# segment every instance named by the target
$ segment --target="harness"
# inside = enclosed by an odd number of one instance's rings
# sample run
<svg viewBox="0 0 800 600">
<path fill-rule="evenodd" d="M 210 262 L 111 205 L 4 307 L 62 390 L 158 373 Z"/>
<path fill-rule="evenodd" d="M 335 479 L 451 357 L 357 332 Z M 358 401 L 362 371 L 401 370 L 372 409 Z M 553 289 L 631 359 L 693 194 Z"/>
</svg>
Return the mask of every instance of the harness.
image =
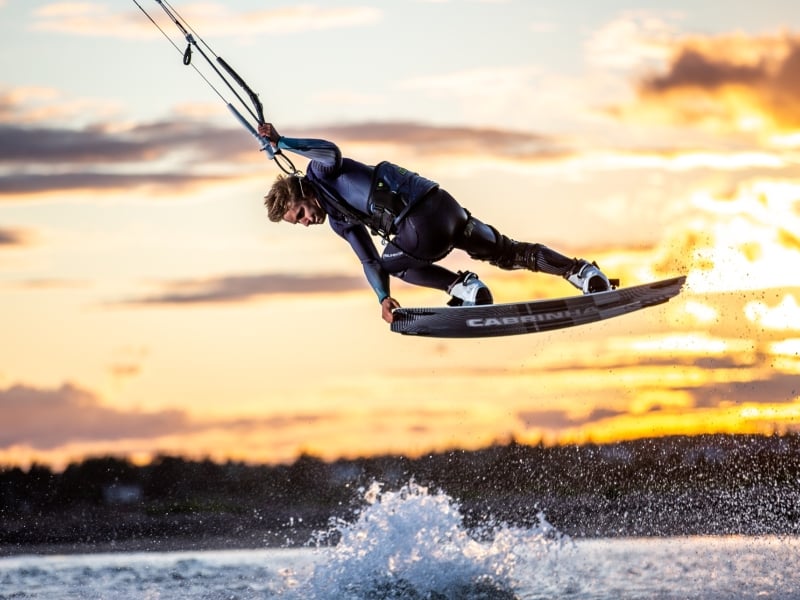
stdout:
<svg viewBox="0 0 800 600">
<path fill-rule="evenodd" d="M 336 192 L 326 186 L 324 182 L 313 178 L 312 183 L 323 193 L 324 201 L 349 221 L 359 223 L 367 227 L 372 235 L 380 236 L 388 244 L 396 233 L 400 223 L 419 199 L 411 199 L 399 189 L 404 181 L 414 175 L 406 169 L 393 164 L 387 161 L 383 161 L 374 167 L 367 203 L 368 213 L 363 212 L 341 200 Z"/>
<path fill-rule="evenodd" d="M 390 169 L 404 176 L 408 175 L 408 170 L 384 161 L 376 165 L 370 190 L 368 205 L 370 212 L 368 220 L 365 224 L 374 235 L 379 235 L 385 239 L 390 236 L 395 234 L 399 223 L 414 205 L 407 196 L 394 189 L 387 173 Z"/>
</svg>

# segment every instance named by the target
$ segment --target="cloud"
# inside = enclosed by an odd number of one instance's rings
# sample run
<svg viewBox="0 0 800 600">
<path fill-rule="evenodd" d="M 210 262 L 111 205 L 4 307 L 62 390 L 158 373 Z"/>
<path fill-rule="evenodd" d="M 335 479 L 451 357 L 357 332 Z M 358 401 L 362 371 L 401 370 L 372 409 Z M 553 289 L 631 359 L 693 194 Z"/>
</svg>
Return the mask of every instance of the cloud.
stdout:
<svg viewBox="0 0 800 600">
<path fill-rule="evenodd" d="M 62 33 L 77 35 L 108 36 L 135 38 L 154 35 L 153 31 L 158 31 L 138 11 L 130 10 L 120 13 L 112 13 L 108 7 L 97 3 L 79 2 L 56 2 L 44 5 L 36 9 L 33 13 L 33 21 L 31 27 L 34 31 L 40 31 Z"/>
<path fill-rule="evenodd" d="M 696 193 L 692 201 L 697 213 L 686 226 L 678 230 L 665 248 L 671 259 L 678 258 L 676 251 L 691 259 L 692 269 L 689 274 L 690 286 L 697 291 L 717 292 L 777 288 L 784 288 L 795 283 L 788 272 L 774 266 L 796 263 L 800 257 L 800 247 L 797 234 L 800 229 L 800 185 L 792 181 L 759 180 L 738 187 L 731 197 L 717 197 L 704 193 Z"/>
<path fill-rule="evenodd" d="M 604 69 L 633 69 L 664 59 L 674 32 L 670 22 L 674 18 L 669 15 L 660 16 L 644 11 L 628 11 L 591 34 L 585 43 L 586 57 L 590 63 Z"/>
<path fill-rule="evenodd" d="M 263 274 L 260 275 L 228 276 L 206 279 L 174 281 L 163 284 L 164 291 L 160 294 L 127 300 L 121 303 L 127 305 L 164 305 L 175 304 L 180 305 L 206 303 L 237 302 L 245 301 L 260 296 L 294 294 L 303 295 L 329 293 L 341 293 L 364 289 L 364 278 L 330 274 L 308 275 Z"/>
<path fill-rule="evenodd" d="M 29 244 L 31 239 L 31 235 L 29 231 L 17 228 L 10 228 L 0 227 L 0 249 L 4 246 L 24 246 Z"/>
<path fill-rule="evenodd" d="M 237 419 L 216 424 L 229 431 L 238 431 L 243 432 L 264 430 L 264 429 L 281 431 L 294 426 L 303 425 L 310 425 L 321 422 L 330 423 L 340 419 L 340 415 L 333 413 L 315 414 L 278 415 L 264 418 L 255 418 Z"/>
<path fill-rule="evenodd" d="M 106 125 L 98 124 L 77 130 L 73 129 L 40 127 L 22 127 L 10 124 L 0 125 L 0 165 L 17 163 L 108 164 L 143 160 L 154 161 L 179 152 L 192 152 L 194 157 L 208 161 L 234 161 L 251 154 L 254 147 L 240 128 L 218 128 L 202 122 L 175 120 L 142 124 L 123 131 L 112 130 Z M 293 137 L 328 137 L 339 142 L 372 143 L 390 143 L 436 154 L 458 152 L 476 154 L 495 153 L 503 156 L 535 158 L 559 156 L 568 154 L 558 139 L 533 133 L 502 129 L 434 126 L 423 123 L 386 121 L 358 123 L 342 126 L 325 126 L 292 132 Z"/>
<path fill-rule="evenodd" d="M 177 432 L 186 432 L 195 428 L 183 412 L 172 410 L 152 412 L 125 412 L 112 407 L 103 406 L 93 393 L 70 384 L 65 384 L 55 389 L 41 389 L 20 385 L 0 390 L 0 413 L 4 414 L 0 428 L 0 448 L 24 444 L 44 449 L 51 449 L 70 442 L 93 440 L 109 440 L 121 438 L 152 438 Z"/>
<path fill-rule="evenodd" d="M 77 129 L 0 124 L 0 196 L 21 196 L 64 191 L 106 191 L 148 187 L 173 190 L 191 186 L 228 182 L 257 168 L 261 172 L 264 163 L 256 162 L 253 142 L 239 127 L 223 128 L 184 119 L 177 119 L 140 124 L 121 131 L 101 123 Z M 500 129 L 432 126 L 422 123 L 386 121 L 294 131 L 296 137 L 327 137 L 340 143 L 389 144 L 407 147 L 417 153 L 446 156 L 482 156 L 489 152 L 494 156 L 517 161 L 553 160 L 569 154 L 556 139 L 531 133 Z M 238 171 L 231 171 L 230 165 L 237 165 Z"/>
<path fill-rule="evenodd" d="M 761 301 L 754 301 L 747 304 L 744 309 L 744 313 L 748 319 L 766 329 L 781 330 L 787 330 L 792 329 L 800 331 L 800 306 L 791 293 L 787 293 L 779 304 L 775 307 L 770 307 L 769 304 Z"/>
<path fill-rule="evenodd" d="M 733 34 L 714 36 L 694 36 L 673 40 L 669 48 L 669 54 L 658 71 L 641 76 L 636 83 L 637 99 L 633 104 L 614 108 L 611 112 L 621 117 L 641 120 L 664 121 L 685 125 L 703 125 L 717 130 L 737 132 L 762 131 L 765 127 L 773 131 L 793 131 L 800 128 L 800 113 L 797 109 L 800 98 L 800 35 L 786 34 L 751 36 L 743 34 Z"/>
<path fill-rule="evenodd" d="M 417 103 L 421 97 L 447 108 L 448 120 L 452 122 L 473 123 L 487 123 L 487 119 L 503 124 L 510 129 L 525 130 L 544 126 L 551 130 L 570 123 L 574 124 L 577 113 L 585 110 L 585 82 L 567 79 L 564 75 L 549 74 L 537 64 L 524 64 L 510 66 L 501 64 L 465 68 L 453 71 L 411 77 L 398 80 L 392 84 L 394 98 Z"/>
<path fill-rule="evenodd" d="M 569 412 L 565 410 L 555 410 L 521 411 L 516 415 L 523 423 L 526 428 L 540 428 L 557 430 L 586 425 L 594 423 L 618 416 L 628 414 L 624 411 L 620 411 L 598 407 L 587 414 L 579 417 L 571 416 Z"/>
<path fill-rule="evenodd" d="M 314 414 L 278 415 L 266 417 L 205 420 L 193 420 L 182 410 L 141 411 L 120 409 L 106 405 L 92 392 L 72 384 L 65 384 L 59 387 L 47 389 L 18 385 L 0 390 L 0 412 L 3 416 L 0 426 L 0 449 L 22 446 L 44 450 L 52 450 L 68 444 L 155 439 L 170 436 L 208 432 L 220 429 L 225 431 L 254 432 L 266 430 L 277 431 L 296 425 L 306 425 L 318 422 L 332 422 L 338 417 L 334 414 Z"/>
<path fill-rule="evenodd" d="M 19 127 L 10 125 L 0 126 L 0 163 L 24 163 L 35 162 L 50 163 L 57 162 L 82 163 L 113 162 L 121 160 L 141 159 L 159 152 L 163 145 L 159 140 L 153 140 L 149 143 L 143 139 L 127 139 L 121 135 L 107 133 L 97 129 L 74 130 L 51 128 Z"/>
<path fill-rule="evenodd" d="M 737 85 L 752 86 L 762 84 L 767 78 L 763 64 L 748 65 L 731 62 L 728 57 L 704 55 L 698 48 L 685 47 L 681 49 L 670 65 L 667 73 L 645 79 L 642 83 L 642 87 L 646 92 L 657 93 L 664 93 L 672 90 L 684 88 L 704 88 L 710 90 L 714 90 L 726 85 Z"/>
<path fill-rule="evenodd" d="M 205 33 L 217 36 L 284 35 L 314 31 L 365 26 L 379 21 L 382 17 L 382 11 L 371 7 L 351 7 L 335 8 L 307 5 L 243 12 L 233 12 L 224 4 L 196 3 L 182 6 L 179 15 L 195 28 Z M 110 8 L 96 3 L 60 2 L 39 7 L 34 13 L 33 30 L 94 37 L 107 36 L 127 38 L 155 37 L 160 36 L 158 30 L 142 12 L 145 11 L 167 31 L 178 33 L 177 28 L 165 18 L 161 10 L 157 7 L 127 10 L 123 12 L 112 12 Z"/>
<path fill-rule="evenodd" d="M 774 373 L 762 378 L 755 377 L 741 381 L 735 381 L 728 383 L 688 388 L 684 389 L 693 399 L 695 408 L 723 407 L 730 405 L 739 405 L 749 403 L 787 403 L 800 400 L 800 376 L 796 373 Z"/>
<path fill-rule="evenodd" d="M 99 125 L 78 130 L 59 128 L 31 127 L 20 127 L 12 125 L 0 125 L 0 164 L 26 163 L 37 162 L 41 163 L 82 164 L 114 163 L 147 160 L 155 160 L 180 151 L 190 151 L 207 160 L 234 159 L 251 147 L 245 144 L 240 130 L 216 128 L 205 124 L 185 121 L 173 121 L 143 124 L 125 131 L 110 131 Z"/>
<path fill-rule="evenodd" d="M 146 186 L 178 188 L 193 184 L 215 183 L 232 179 L 234 175 L 208 173 L 208 167 L 220 162 L 230 163 L 241 159 L 251 149 L 240 130 L 219 128 L 184 121 L 143 124 L 125 131 L 111 131 L 99 125 L 76 130 L 72 129 L 0 125 L 0 197 L 73 190 L 120 190 Z M 166 172 L 159 162 L 171 158 L 177 159 L 171 172 Z M 191 169 L 205 165 L 202 175 L 195 175 Z M 151 166 L 153 170 L 142 172 L 142 165 Z"/>
<path fill-rule="evenodd" d="M 523 131 L 492 128 L 481 128 L 446 126 L 436 126 L 415 122 L 387 122 L 367 122 L 334 127 L 324 127 L 317 131 L 316 135 L 328 136 L 335 140 L 359 143 L 390 143 L 404 146 L 425 154 L 450 155 L 454 154 L 469 155 L 478 155 L 489 154 L 496 157 L 531 160 L 562 158 L 571 154 L 557 138 Z"/>
<path fill-rule="evenodd" d="M 15 125 L 54 122 L 74 123 L 81 121 L 89 114 L 95 119 L 102 117 L 117 119 L 121 108 L 118 102 L 105 99 L 76 97 L 70 96 L 57 89 L 41 86 L 17 86 L 12 88 L 0 89 L 0 123 L 10 123 Z"/>
<path fill-rule="evenodd" d="M 5 287 L 13 287 L 21 289 L 34 290 L 76 289 L 91 287 L 91 282 L 87 280 L 51 278 L 31 278 L 8 283 Z"/>
<path fill-rule="evenodd" d="M 197 176 L 173 174 L 150 173 L 131 175 L 108 173 L 77 172 L 73 173 L 47 175 L 43 174 L 14 174 L 0 177 L 0 199 L 4 195 L 30 195 L 60 191 L 64 192 L 80 190 L 87 191 L 129 191 L 135 188 L 184 189 L 188 186 L 225 181 L 230 178 L 221 176 Z"/>
</svg>

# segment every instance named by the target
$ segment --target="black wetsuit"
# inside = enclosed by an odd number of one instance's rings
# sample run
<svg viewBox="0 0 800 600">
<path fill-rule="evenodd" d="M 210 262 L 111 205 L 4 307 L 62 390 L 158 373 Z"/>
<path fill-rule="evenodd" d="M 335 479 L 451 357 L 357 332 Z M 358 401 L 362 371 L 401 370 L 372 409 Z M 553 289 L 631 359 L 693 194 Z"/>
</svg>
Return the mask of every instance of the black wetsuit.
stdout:
<svg viewBox="0 0 800 600">
<path fill-rule="evenodd" d="M 305 179 L 311 183 L 334 231 L 349 242 L 362 264 L 368 280 L 381 301 L 390 295 L 389 274 L 409 283 L 447 291 L 459 275 L 434 263 L 444 258 L 454 248 L 465 250 L 472 258 L 488 261 L 503 269 L 523 268 L 565 277 L 577 262 L 540 244 L 517 242 L 499 233 L 495 228 L 476 219 L 435 182 L 385 161 L 373 167 L 344 157 L 335 144 L 324 140 L 281 137 L 278 143 L 278 148 L 298 153 L 310 159 Z M 390 192 L 403 199 L 388 228 L 376 225 L 375 192 L 378 180 Z M 379 254 L 370 236 L 370 231 L 380 233 L 387 242 L 383 252 Z"/>
<path fill-rule="evenodd" d="M 341 156 L 338 146 L 325 140 L 288 138 L 282 137 L 279 142 L 279 148 L 292 151 L 312 159 L 307 168 L 306 179 L 311 182 L 335 232 L 349 242 L 362 264 L 367 278 L 380 300 L 390 295 L 388 275 L 392 275 L 412 284 L 445 290 L 456 280 L 458 274 L 433 263 L 445 257 L 455 246 L 466 225 L 469 215 L 450 194 L 440 188 L 437 183 L 403 169 L 396 179 L 408 208 L 396 225 L 396 230 L 380 255 L 376 249 L 364 220 L 359 216 L 370 214 L 369 200 L 374 180 L 375 168 Z M 390 169 L 395 166 L 382 163 Z"/>
</svg>

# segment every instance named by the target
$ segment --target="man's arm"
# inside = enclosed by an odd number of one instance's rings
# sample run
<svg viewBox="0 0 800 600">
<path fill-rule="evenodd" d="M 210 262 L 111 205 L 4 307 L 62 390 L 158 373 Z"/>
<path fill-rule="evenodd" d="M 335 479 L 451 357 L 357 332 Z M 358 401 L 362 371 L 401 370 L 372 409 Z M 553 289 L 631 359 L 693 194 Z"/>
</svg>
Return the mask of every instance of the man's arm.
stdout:
<svg viewBox="0 0 800 600">
<path fill-rule="evenodd" d="M 390 296 L 389 275 L 381 266 L 379 255 L 364 225 L 341 222 L 331 218 L 329 222 L 336 233 L 348 241 L 361 262 L 368 281 L 378 297 L 381 304 L 382 318 L 390 324 L 393 320 L 392 310 L 400 307 L 399 302 Z M 337 171 L 341 168 L 342 162 L 341 150 L 330 141 L 315 139 L 290 138 L 282 137 L 270 122 L 258 126 L 258 132 L 269 140 L 274 149 L 286 149 L 323 164 L 325 170 Z"/>
<path fill-rule="evenodd" d="M 335 232 L 348 241 L 361 262 L 366 278 L 375 292 L 381 305 L 383 319 L 391 324 L 393 317 L 391 311 L 395 308 L 399 308 L 400 304 L 390 295 L 390 283 L 389 274 L 382 268 L 379 255 L 371 238 L 363 225 L 331 220 L 330 223 Z"/>
<path fill-rule="evenodd" d="M 383 300 L 381 304 L 382 312 L 382 317 L 386 322 L 391 324 L 393 321 L 393 315 L 392 311 L 397 308 L 400 308 L 400 303 L 390 296 Z"/>
<path fill-rule="evenodd" d="M 372 240 L 364 226 L 360 224 L 348 223 L 331 219 L 330 224 L 333 230 L 349 243 L 362 264 L 367 279 L 377 296 L 380 303 L 390 295 L 389 274 L 381 267 L 380 258 Z"/>
<path fill-rule="evenodd" d="M 301 138 L 290 138 L 281 136 L 270 122 L 259 126 L 258 132 L 269 140 L 275 150 L 287 150 L 301 155 L 311 160 L 320 162 L 327 167 L 337 169 L 341 167 L 342 158 L 341 151 L 334 143 L 326 140 Z"/>
</svg>

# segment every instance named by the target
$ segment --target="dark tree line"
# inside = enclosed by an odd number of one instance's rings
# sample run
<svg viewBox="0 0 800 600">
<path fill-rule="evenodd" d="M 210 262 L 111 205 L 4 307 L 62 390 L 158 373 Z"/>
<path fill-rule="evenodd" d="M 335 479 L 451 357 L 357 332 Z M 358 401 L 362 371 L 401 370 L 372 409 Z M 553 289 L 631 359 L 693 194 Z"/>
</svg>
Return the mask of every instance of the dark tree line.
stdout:
<svg viewBox="0 0 800 600">
<path fill-rule="evenodd" d="M 561 446 L 525 445 L 514 442 L 474 451 L 456 450 L 417 457 L 385 456 L 329 462 L 305 454 L 289 465 L 250 465 L 240 462 L 197 461 L 165 455 L 142 467 L 118 457 L 90 458 L 57 473 L 41 465 L 0 469 L 0 544 L 111 540 L 131 538 L 248 534 L 258 531 L 278 532 L 302 521 L 307 529 L 324 528 L 330 517 L 350 518 L 360 507 L 359 489 L 377 480 L 392 489 L 412 481 L 446 492 L 460 504 L 467 524 L 496 520 L 518 524 L 533 523 L 540 511 L 558 528 L 573 535 L 651 535 L 701 533 L 800 533 L 800 436 L 710 435 L 705 436 L 656 438 L 602 445 Z M 123 485 L 135 493 L 125 501 L 115 500 L 108 492 Z"/>
</svg>

